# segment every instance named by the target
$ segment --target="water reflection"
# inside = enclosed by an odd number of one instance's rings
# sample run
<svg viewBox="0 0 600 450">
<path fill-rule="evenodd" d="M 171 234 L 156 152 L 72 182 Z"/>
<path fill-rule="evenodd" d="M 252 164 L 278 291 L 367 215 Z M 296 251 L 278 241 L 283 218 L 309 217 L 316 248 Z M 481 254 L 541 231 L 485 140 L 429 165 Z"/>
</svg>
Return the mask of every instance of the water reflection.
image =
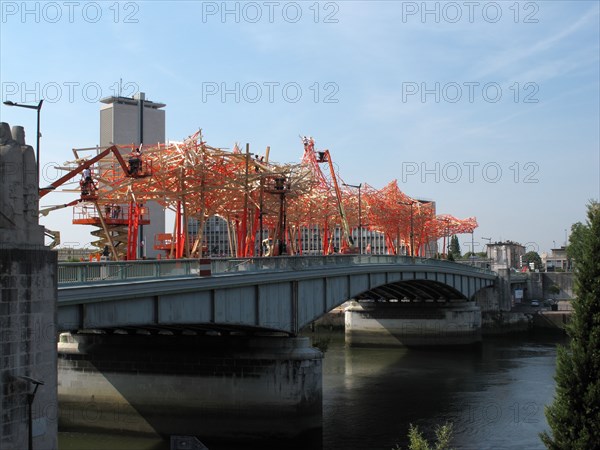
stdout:
<svg viewBox="0 0 600 450">
<path fill-rule="evenodd" d="M 448 421 L 454 423 L 455 437 L 453 444 L 454 449 L 544 449 L 537 434 L 547 428 L 543 410 L 553 397 L 556 344 L 561 339 L 523 335 L 516 339 L 485 339 L 482 345 L 460 349 L 422 350 L 363 348 L 346 348 L 342 333 L 332 335 L 325 357 L 323 371 L 323 421 L 322 448 L 326 450 L 389 450 L 397 444 L 407 447 L 406 435 L 411 422 L 427 433 L 432 433 L 434 426 Z M 60 450 L 125 449 L 156 450 L 168 449 L 168 443 L 157 439 L 61 433 Z M 317 441 L 298 441 L 292 443 L 271 442 L 262 444 L 257 448 L 299 448 L 314 449 L 320 446 Z M 236 448 L 212 443 L 209 450 L 228 450 Z"/>
<path fill-rule="evenodd" d="M 437 350 L 363 349 L 346 348 L 339 342 L 332 343 L 325 360 L 324 379 L 324 449 L 390 449 L 397 443 L 407 446 L 406 436 L 410 422 L 417 425 L 423 430 L 431 432 L 436 424 L 453 422 L 455 431 L 454 447 L 458 449 L 543 448 L 537 434 L 547 427 L 542 407 L 551 401 L 554 389 L 555 339 L 521 337 L 525 340 L 487 340 L 479 347 Z M 344 372 L 340 370 L 344 361 Z"/>
</svg>

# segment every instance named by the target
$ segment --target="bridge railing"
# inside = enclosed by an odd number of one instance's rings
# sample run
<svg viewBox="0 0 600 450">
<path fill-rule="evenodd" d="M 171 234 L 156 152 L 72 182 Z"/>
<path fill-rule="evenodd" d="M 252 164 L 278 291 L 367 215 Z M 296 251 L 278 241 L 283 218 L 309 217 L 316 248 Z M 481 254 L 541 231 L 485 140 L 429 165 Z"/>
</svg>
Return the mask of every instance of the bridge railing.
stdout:
<svg viewBox="0 0 600 450">
<path fill-rule="evenodd" d="M 60 263 L 58 266 L 58 284 L 73 284 L 104 281 L 113 281 L 146 278 L 163 278 L 181 276 L 197 275 L 199 272 L 199 260 L 191 259 L 189 260 L 161 260 L 139 261 L 126 261 L 112 262 L 108 261 L 77 263 Z"/>
<path fill-rule="evenodd" d="M 213 273 L 253 272 L 266 270 L 273 271 L 301 270 L 325 266 L 346 266 L 388 264 L 413 265 L 426 265 L 430 266 L 460 268 L 479 273 L 494 274 L 491 270 L 478 267 L 461 265 L 454 262 L 442 260 L 406 256 L 384 255 L 332 255 L 330 256 L 287 256 L 263 258 L 234 258 L 212 259 L 212 266 Z"/>
<path fill-rule="evenodd" d="M 365 265 L 391 264 L 410 265 L 424 265 L 451 268 L 460 267 L 478 273 L 495 274 L 488 270 L 475 267 L 460 265 L 456 263 L 442 260 L 402 256 L 386 255 L 336 255 L 332 256 L 287 256 L 264 258 L 216 258 L 211 260 L 212 275 L 268 271 L 294 271 L 312 269 L 320 267 L 337 267 Z M 134 279 L 155 278 L 169 278 L 181 276 L 200 275 L 199 259 L 180 259 L 178 260 L 152 260 L 112 262 L 108 261 L 77 263 L 60 263 L 58 267 L 58 283 L 64 285 L 108 281 L 120 281 Z"/>
</svg>

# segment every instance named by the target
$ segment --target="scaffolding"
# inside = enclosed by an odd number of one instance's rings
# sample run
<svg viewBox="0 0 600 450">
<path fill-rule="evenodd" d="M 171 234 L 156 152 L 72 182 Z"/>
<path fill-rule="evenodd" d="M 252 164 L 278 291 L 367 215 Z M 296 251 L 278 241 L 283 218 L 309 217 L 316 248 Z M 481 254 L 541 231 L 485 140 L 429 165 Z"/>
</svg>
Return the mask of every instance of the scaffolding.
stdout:
<svg viewBox="0 0 600 450">
<path fill-rule="evenodd" d="M 199 257 L 211 251 L 204 235 L 204 226 L 209 218 L 217 216 L 227 224 L 229 253 L 238 257 L 302 254 L 307 251 L 311 254 L 352 253 L 364 250 L 355 248 L 354 237 L 360 233 L 375 233 L 384 240 L 388 253 L 397 254 L 410 248 L 411 255 L 425 255 L 428 243 L 442 239 L 446 240 L 451 234 L 470 233 L 478 226 L 475 217 L 462 220 L 449 215 L 436 215 L 432 203 L 417 200 L 402 192 L 395 180 L 380 189 L 364 184 L 359 206 L 356 193 L 347 188 L 333 162 L 331 151 L 316 149 L 313 138 L 303 138 L 304 152 L 300 163 L 277 163 L 269 160 L 270 148 L 266 148 L 264 154 L 250 153 L 249 145 L 242 151 L 237 144 L 232 150 L 207 145 L 200 130 L 181 142 L 160 143 L 139 149 L 134 145 L 74 150 L 75 159 L 60 167 L 68 173 L 49 188 L 41 189 L 41 196 L 46 194 L 83 172 L 92 178 L 91 184 L 82 177 L 80 198 L 68 205 L 75 205 L 73 223 L 92 225 L 98 228 L 92 233 L 99 238 L 93 245 L 100 249 L 109 247 L 114 259 L 135 259 L 139 225 L 149 224 L 146 203 L 152 201 L 173 212 L 175 219 L 172 230 L 151 238 L 156 249 L 163 251 L 166 258 Z M 187 229 L 192 220 L 195 224 L 194 233 Z"/>
</svg>

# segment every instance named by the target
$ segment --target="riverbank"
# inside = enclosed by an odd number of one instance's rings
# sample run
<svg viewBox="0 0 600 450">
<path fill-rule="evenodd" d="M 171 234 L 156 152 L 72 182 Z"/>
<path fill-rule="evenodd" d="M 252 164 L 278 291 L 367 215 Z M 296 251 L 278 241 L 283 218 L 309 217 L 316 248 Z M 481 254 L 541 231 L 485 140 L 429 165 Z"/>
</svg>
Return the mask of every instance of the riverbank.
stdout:
<svg viewBox="0 0 600 450">
<path fill-rule="evenodd" d="M 567 301 L 559 301 L 557 311 L 526 305 L 517 305 L 510 311 L 490 311 L 482 313 L 482 336 L 492 336 L 516 332 L 522 332 L 534 330 L 539 330 L 563 333 L 572 313 L 571 303 Z M 345 331 L 345 312 L 346 303 L 332 310 L 310 325 L 309 330 L 314 331 L 320 330 L 337 331 Z"/>
</svg>

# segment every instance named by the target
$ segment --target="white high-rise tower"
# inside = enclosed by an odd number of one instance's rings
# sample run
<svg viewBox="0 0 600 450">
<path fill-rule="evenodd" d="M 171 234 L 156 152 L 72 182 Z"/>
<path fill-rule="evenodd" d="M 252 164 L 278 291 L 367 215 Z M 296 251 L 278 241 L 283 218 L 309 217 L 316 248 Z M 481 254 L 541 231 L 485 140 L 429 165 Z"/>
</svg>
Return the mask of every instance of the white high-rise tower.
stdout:
<svg viewBox="0 0 600 450">
<path fill-rule="evenodd" d="M 147 100 L 144 93 L 140 92 L 132 98 L 128 97 L 113 96 L 101 99 L 100 122 L 100 146 L 105 147 L 113 144 L 120 145 L 136 144 L 154 145 L 165 142 L 165 112 L 162 108 L 167 105 L 161 103 L 157 103 Z M 140 228 L 139 256 L 155 257 L 159 252 L 154 250 L 153 246 L 155 234 L 164 233 L 165 227 L 165 216 L 163 208 L 155 202 L 146 203 L 151 224 Z"/>
</svg>

